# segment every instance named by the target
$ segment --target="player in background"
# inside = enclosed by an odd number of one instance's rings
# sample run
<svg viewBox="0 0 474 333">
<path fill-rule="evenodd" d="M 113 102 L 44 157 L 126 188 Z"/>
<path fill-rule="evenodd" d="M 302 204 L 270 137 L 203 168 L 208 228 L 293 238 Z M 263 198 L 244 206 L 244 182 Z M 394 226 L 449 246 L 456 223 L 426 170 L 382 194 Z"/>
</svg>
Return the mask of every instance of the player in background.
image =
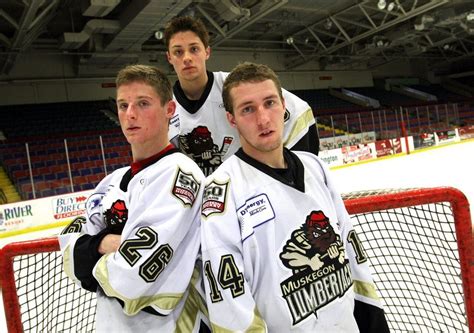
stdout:
<svg viewBox="0 0 474 333">
<path fill-rule="evenodd" d="M 278 78 L 268 66 L 245 63 L 237 66 L 227 77 L 223 87 L 223 99 L 229 123 L 238 131 L 242 147 L 206 179 L 202 208 L 202 256 L 205 279 L 206 298 L 212 329 L 216 331 L 290 332 L 388 332 L 388 326 L 369 270 L 368 259 L 354 230 L 347 212 L 326 165 L 316 155 L 306 152 L 293 152 L 283 146 L 285 103 Z"/>
<path fill-rule="evenodd" d="M 170 138 L 177 143 L 182 151 L 196 161 L 206 175 L 210 174 L 226 159 L 234 154 L 240 146 L 239 137 L 235 129 L 228 124 L 223 107 L 222 96 L 222 85 L 228 73 L 224 72 L 211 72 L 206 70 L 206 62 L 210 56 L 209 35 L 202 21 L 189 17 L 176 17 L 168 23 L 164 33 L 164 38 L 167 48 L 167 58 L 169 62 L 173 66 L 178 78 L 173 88 L 174 96 L 177 106 L 177 111 L 171 121 Z M 286 100 L 285 123 L 283 138 L 284 145 L 294 150 L 300 150 L 309 151 L 317 154 L 319 150 L 319 139 L 317 135 L 315 121 L 311 107 L 297 96 L 283 89 L 283 94 Z"/>
<path fill-rule="evenodd" d="M 190 286 L 200 245 L 200 210 L 203 174 L 197 165 L 168 141 L 168 124 L 175 111 L 170 80 L 158 69 L 150 66 L 132 65 L 120 70 L 116 78 L 118 116 L 123 133 L 131 147 L 133 160 L 130 166 L 118 169 L 101 181 L 87 201 L 85 218 L 76 219 L 65 229 L 59 239 L 64 261 L 64 269 L 68 276 L 85 289 L 97 293 L 96 329 L 100 332 L 194 332 L 199 330 L 201 312 L 189 305 L 199 303 L 195 289 Z"/>
</svg>

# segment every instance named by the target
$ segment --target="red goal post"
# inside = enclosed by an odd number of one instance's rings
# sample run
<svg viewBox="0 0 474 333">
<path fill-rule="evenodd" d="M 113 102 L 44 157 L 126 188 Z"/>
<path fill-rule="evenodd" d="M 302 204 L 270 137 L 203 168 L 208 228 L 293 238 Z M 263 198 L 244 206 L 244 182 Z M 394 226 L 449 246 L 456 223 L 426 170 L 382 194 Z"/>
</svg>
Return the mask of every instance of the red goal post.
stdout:
<svg viewBox="0 0 474 333">
<path fill-rule="evenodd" d="M 469 204 L 463 193 L 453 187 L 355 192 L 344 196 L 345 203 L 359 237 L 363 243 L 371 264 L 375 281 L 392 331 L 449 331 L 474 332 L 474 243 Z M 8 332 L 39 331 L 94 331 L 95 300 L 94 293 L 90 293 L 74 285 L 63 273 L 57 238 L 50 238 L 9 244 L 0 251 L 0 275 Z"/>
</svg>

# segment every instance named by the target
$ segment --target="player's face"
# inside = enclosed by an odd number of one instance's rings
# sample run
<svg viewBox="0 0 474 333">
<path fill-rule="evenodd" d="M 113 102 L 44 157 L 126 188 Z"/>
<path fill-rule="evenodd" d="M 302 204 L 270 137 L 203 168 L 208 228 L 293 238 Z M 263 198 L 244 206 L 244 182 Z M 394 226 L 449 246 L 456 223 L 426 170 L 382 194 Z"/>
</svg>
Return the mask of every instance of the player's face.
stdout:
<svg viewBox="0 0 474 333">
<path fill-rule="evenodd" d="M 147 84 L 142 82 L 133 82 L 133 83 L 121 85 L 117 90 L 117 99 L 118 115 L 122 130 L 127 140 L 131 145 L 134 159 L 142 159 L 156 154 L 168 144 L 168 123 L 175 110 L 175 103 L 171 101 L 162 106 L 160 98 L 154 88 Z"/>
<path fill-rule="evenodd" d="M 274 82 L 270 80 L 256 83 L 243 83 L 231 89 L 230 93 L 233 103 L 234 115 L 226 113 L 230 124 L 238 130 L 242 147 L 247 154 L 260 161 L 265 161 L 267 156 L 274 154 L 281 154 L 285 107 L 284 102 L 280 97 Z"/>
<path fill-rule="evenodd" d="M 173 65 L 175 71 L 180 81 L 182 80 L 191 81 L 198 79 L 202 79 L 206 74 L 206 62 L 210 55 L 210 47 L 206 48 L 201 40 L 194 32 L 188 31 L 184 32 L 178 32 L 171 37 L 167 54 L 167 58 L 170 64 Z"/>
</svg>

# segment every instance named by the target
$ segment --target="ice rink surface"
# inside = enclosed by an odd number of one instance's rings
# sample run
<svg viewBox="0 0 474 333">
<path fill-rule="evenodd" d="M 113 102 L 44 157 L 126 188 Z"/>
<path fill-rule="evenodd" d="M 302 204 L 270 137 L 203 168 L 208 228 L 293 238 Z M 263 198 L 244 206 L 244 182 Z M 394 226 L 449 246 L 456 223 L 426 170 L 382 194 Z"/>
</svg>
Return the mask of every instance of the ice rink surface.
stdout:
<svg viewBox="0 0 474 333">
<path fill-rule="evenodd" d="M 448 145 L 413 153 L 356 165 L 332 170 L 337 185 L 341 193 L 364 190 L 409 188 L 418 187 L 430 187 L 447 186 L 454 187 L 462 191 L 469 200 L 471 208 L 471 216 L 474 216 L 472 206 L 474 202 L 474 140 Z"/>
<path fill-rule="evenodd" d="M 447 186 L 454 187 L 462 191 L 466 196 L 472 206 L 474 202 L 474 140 L 439 147 L 409 154 L 345 167 L 332 170 L 335 181 L 341 193 L 365 190 Z M 58 229 L 0 239 L 0 246 L 15 241 L 50 236 L 58 232 Z M 0 332 L 7 332 L 2 300 L 0 304 Z M 470 216 L 474 216 L 472 207 Z"/>
</svg>

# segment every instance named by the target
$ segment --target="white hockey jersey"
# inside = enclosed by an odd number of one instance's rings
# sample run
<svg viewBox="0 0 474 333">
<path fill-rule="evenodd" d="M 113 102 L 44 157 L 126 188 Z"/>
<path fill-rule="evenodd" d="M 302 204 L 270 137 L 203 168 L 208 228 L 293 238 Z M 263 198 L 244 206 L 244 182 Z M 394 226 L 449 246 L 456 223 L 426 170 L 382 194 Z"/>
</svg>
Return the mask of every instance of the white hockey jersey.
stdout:
<svg viewBox="0 0 474 333">
<path fill-rule="evenodd" d="M 210 174 L 225 160 L 236 152 L 241 145 L 238 133 L 235 128 L 231 127 L 227 120 L 222 98 L 222 90 L 224 81 L 229 73 L 223 72 L 208 72 L 209 79 L 214 81 L 206 89 L 202 98 L 193 105 L 185 105 L 188 101 L 183 97 L 177 96 L 177 92 L 174 88 L 174 99 L 177 105 L 175 114 L 170 122 L 169 137 L 176 145 L 178 141 L 179 148 L 196 162 L 206 175 Z M 283 137 L 284 145 L 289 148 L 293 147 L 300 139 L 307 135 L 309 127 L 316 123 L 310 106 L 304 101 L 295 95 L 283 89 L 283 95 L 286 104 L 285 125 Z"/>
<path fill-rule="evenodd" d="M 132 177 L 130 167 L 118 169 L 101 181 L 87 201 L 87 216 L 83 221 L 75 220 L 59 237 L 66 274 L 84 288 L 97 292 L 96 329 L 101 332 L 198 332 L 201 313 L 195 306 L 200 301 L 188 298 L 191 293 L 193 298 L 199 297 L 190 284 L 200 246 L 200 209 L 203 174 L 195 163 L 175 148 L 162 156 L 155 162 L 145 167 Z M 117 252 L 101 256 L 97 251 L 97 246 L 100 242 L 99 235 L 109 233 L 121 234 L 121 244 Z"/>
<path fill-rule="evenodd" d="M 285 160 L 289 155 L 294 161 L 295 185 L 290 187 L 285 179 L 268 167 L 252 159 L 240 151 L 223 163 L 206 181 L 202 209 L 202 250 L 207 304 L 213 331 L 304 332 L 359 332 L 353 313 L 355 299 L 381 308 L 369 269 L 366 255 L 354 230 L 340 195 L 335 189 L 327 168 L 317 156 L 306 152 L 291 153 L 285 149 Z"/>
</svg>

